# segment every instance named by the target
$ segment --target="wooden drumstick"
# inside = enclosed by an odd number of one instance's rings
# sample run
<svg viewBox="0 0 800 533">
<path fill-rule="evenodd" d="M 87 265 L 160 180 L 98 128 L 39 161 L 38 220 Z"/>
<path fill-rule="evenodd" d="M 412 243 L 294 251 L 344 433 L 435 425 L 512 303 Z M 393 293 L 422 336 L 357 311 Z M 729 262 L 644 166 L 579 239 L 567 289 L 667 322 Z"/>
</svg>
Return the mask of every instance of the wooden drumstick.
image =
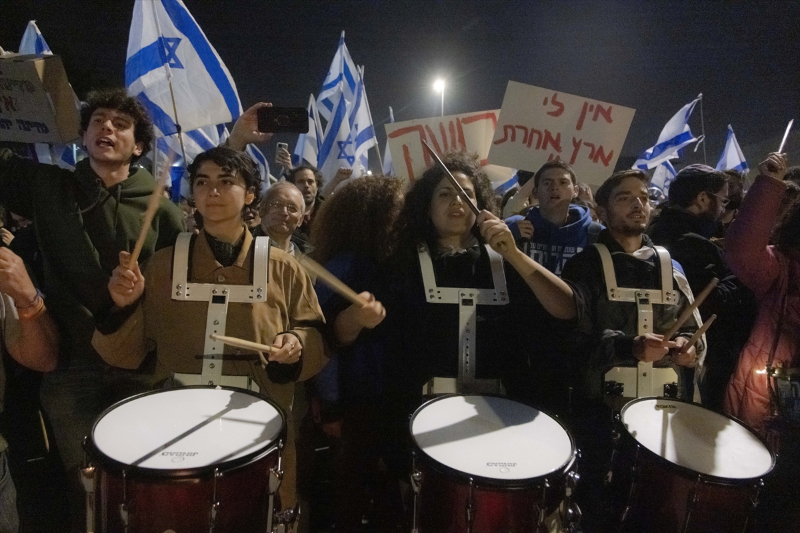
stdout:
<svg viewBox="0 0 800 533">
<path fill-rule="evenodd" d="M 680 316 L 676 323 L 663 337 L 662 346 L 666 345 L 684 324 L 692 314 L 703 302 L 707 297 L 716 287 L 719 282 L 719 278 L 713 278 L 709 283 L 697 297 L 694 301 Z"/>
<path fill-rule="evenodd" d="M 140 254 L 147 236 L 150 226 L 159 206 L 172 164 L 172 159 L 170 156 L 166 161 L 161 174 L 157 180 L 153 191 L 150 197 L 147 209 L 144 215 L 140 232 L 126 267 L 132 271 Z"/>
<path fill-rule="evenodd" d="M 315 276 L 326 284 L 338 294 L 352 303 L 363 307 L 371 303 L 355 292 L 323 267 L 305 255 L 298 255 L 296 260 L 311 274 Z"/>
<path fill-rule="evenodd" d="M 690 349 L 701 337 L 708 329 L 717 317 L 714 313 L 692 336 L 689 341 L 684 347 L 684 348 L 680 353 L 684 353 Z"/>
<path fill-rule="evenodd" d="M 251 350 L 258 352 L 263 366 L 266 366 L 268 362 L 263 356 L 262 352 L 270 353 L 276 349 L 274 347 L 242 339 L 214 334 L 210 334 L 210 338 L 228 345 L 240 348 Z"/>
</svg>

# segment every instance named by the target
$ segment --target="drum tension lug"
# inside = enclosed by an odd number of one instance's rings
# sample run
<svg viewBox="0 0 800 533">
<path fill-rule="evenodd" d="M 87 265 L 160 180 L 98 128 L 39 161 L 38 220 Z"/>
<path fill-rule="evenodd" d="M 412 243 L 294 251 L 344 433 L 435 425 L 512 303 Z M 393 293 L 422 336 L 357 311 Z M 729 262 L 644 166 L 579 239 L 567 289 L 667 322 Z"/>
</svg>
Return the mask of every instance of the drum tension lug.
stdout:
<svg viewBox="0 0 800 533">
<path fill-rule="evenodd" d="M 281 484 L 283 473 L 284 472 L 277 467 L 273 467 L 270 469 L 269 484 L 269 494 L 276 494 Z"/>
</svg>

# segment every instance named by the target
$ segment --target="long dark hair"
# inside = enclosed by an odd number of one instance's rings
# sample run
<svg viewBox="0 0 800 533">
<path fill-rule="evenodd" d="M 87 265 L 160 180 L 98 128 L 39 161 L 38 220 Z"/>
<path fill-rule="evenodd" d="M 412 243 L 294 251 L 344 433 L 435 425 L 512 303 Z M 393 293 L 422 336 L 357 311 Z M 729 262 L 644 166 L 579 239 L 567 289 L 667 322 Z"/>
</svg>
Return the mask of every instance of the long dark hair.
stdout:
<svg viewBox="0 0 800 533">
<path fill-rule="evenodd" d="M 439 240 L 430 215 L 430 208 L 434 190 L 445 176 L 445 172 L 436 164 L 427 169 L 419 180 L 415 181 L 406 195 L 404 205 L 399 215 L 396 227 L 396 238 L 399 255 L 408 254 L 414 252 L 418 244 L 425 242 L 430 248 Z M 475 190 L 475 198 L 478 209 L 496 212 L 496 202 L 489 178 L 481 167 L 477 155 L 459 151 L 448 151 L 442 157 L 442 161 L 451 172 L 462 172 L 472 183 Z M 480 239 L 477 228 L 473 228 L 473 233 Z"/>
<path fill-rule="evenodd" d="M 313 248 L 312 257 L 322 265 L 336 255 L 346 252 L 352 252 L 380 263 L 389 257 L 393 250 L 391 231 L 402 203 L 402 182 L 398 179 L 375 176 L 370 176 L 352 180 L 338 190 L 322 204 L 312 224 L 310 238 Z"/>
</svg>

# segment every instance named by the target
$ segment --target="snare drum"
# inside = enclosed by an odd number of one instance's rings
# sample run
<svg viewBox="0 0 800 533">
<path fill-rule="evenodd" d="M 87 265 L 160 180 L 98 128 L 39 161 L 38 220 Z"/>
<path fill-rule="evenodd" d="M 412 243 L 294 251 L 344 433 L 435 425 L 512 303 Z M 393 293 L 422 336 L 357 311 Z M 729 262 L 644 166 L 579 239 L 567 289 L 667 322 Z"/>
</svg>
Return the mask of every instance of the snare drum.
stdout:
<svg viewBox="0 0 800 533">
<path fill-rule="evenodd" d="M 285 418 L 279 407 L 260 395 L 239 389 L 225 388 L 188 387 L 174 390 L 149 392 L 129 398 L 107 409 L 98 419 L 85 443 L 89 464 L 84 479 L 87 490 L 87 521 L 97 532 L 162 532 L 170 530 L 177 532 L 224 531 L 263 533 L 271 523 L 273 498 L 280 476 L 280 450 L 285 434 Z"/>
<path fill-rule="evenodd" d="M 436 398 L 422 405 L 412 416 L 410 428 L 414 446 L 414 469 L 411 480 L 415 491 L 414 508 L 415 531 L 423 533 L 490 532 L 502 531 L 512 533 L 543 531 L 545 518 L 556 510 L 566 495 L 570 494 L 578 477 L 574 471 L 577 455 L 573 439 L 562 423 L 541 411 L 504 398 L 492 396 L 463 396 L 454 395 Z"/>
<path fill-rule="evenodd" d="M 612 477 L 619 512 L 620 532 L 740 532 L 745 530 L 750 514 L 757 502 L 762 481 L 773 469 L 775 457 L 761 438 L 735 419 L 688 402 L 659 398 L 639 398 L 626 404 L 620 412 L 620 436 L 614 453 Z"/>
</svg>

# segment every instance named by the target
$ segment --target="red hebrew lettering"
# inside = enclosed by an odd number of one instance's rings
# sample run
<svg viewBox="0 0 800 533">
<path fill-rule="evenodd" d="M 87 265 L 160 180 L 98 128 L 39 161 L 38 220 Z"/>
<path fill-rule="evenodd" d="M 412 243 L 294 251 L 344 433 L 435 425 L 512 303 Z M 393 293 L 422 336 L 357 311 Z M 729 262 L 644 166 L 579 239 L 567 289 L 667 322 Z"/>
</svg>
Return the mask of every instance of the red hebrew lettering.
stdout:
<svg viewBox="0 0 800 533">
<path fill-rule="evenodd" d="M 542 149 L 546 150 L 549 143 L 558 153 L 562 153 L 561 142 L 561 136 L 560 132 L 557 133 L 555 138 L 553 138 L 551 133 L 549 130 L 545 129 L 543 146 Z"/>
<path fill-rule="evenodd" d="M 574 165 L 577 158 L 578 153 L 582 144 L 582 140 L 575 139 L 573 136 L 572 141 L 572 142 L 574 149 L 569 163 L 570 165 Z"/>
<path fill-rule="evenodd" d="M 514 128 L 521 128 L 523 131 L 523 138 L 522 142 L 523 144 L 527 143 L 528 137 L 528 128 L 524 126 L 519 125 L 515 125 Z"/>
<path fill-rule="evenodd" d="M 592 159 L 596 164 L 600 159 L 604 166 L 608 167 L 613 156 L 614 151 L 612 149 L 606 157 L 606 153 L 605 155 L 602 145 L 597 148 L 595 155 Z"/>
<path fill-rule="evenodd" d="M 456 148 L 457 140 L 458 138 L 456 134 L 455 125 L 452 119 L 449 123 L 449 130 L 452 144 L 454 149 Z"/>
<path fill-rule="evenodd" d="M 415 126 L 410 126 L 396 130 L 387 136 L 390 138 L 397 138 L 406 134 L 414 132 L 418 132 L 420 140 L 427 140 L 424 128 L 420 125 L 413 125 Z M 424 157 L 426 166 L 430 166 L 433 162 L 429 154 L 420 146 Z"/>
<path fill-rule="evenodd" d="M 591 159 L 594 157 L 596 148 L 594 143 L 585 142 L 584 140 L 584 145 L 588 147 L 590 147 L 589 159 Z"/>
<path fill-rule="evenodd" d="M 552 161 L 554 158 L 555 154 L 551 153 L 550 153 L 548 157 L 548 161 Z"/>
<path fill-rule="evenodd" d="M 497 123 L 497 115 L 493 112 L 489 112 L 487 113 L 482 113 L 467 117 L 466 117 L 460 121 L 464 124 L 469 124 L 475 122 L 479 120 L 492 120 L 494 129 L 496 129 Z"/>
<path fill-rule="evenodd" d="M 588 102 L 584 102 L 582 109 L 581 114 L 577 123 L 576 128 L 577 131 L 580 131 L 582 128 L 588 107 Z"/>
<path fill-rule="evenodd" d="M 613 121 L 611 115 L 612 107 L 614 107 L 609 104 L 608 109 L 604 109 L 601 105 L 598 104 L 595 109 L 594 115 L 592 120 L 596 122 L 599 115 L 603 116 L 607 123 L 612 123 Z"/>
<path fill-rule="evenodd" d="M 461 150 L 466 150 L 466 145 L 464 133 L 461 120 L 457 119 L 456 125 L 457 123 L 458 138 L 458 142 Z"/>
<path fill-rule="evenodd" d="M 514 142 L 516 137 L 516 131 L 514 126 L 508 125 L 503 126 L 503 131 L 504 135 L 503 138 L 493 143 L 496 145 L 504 143 L 508 140 L 509 134 L 509 130 L 511 134 L 510 142 Z"/>
<path fill-rule="evenodd" d="M 407 169 L 408 178 L 410 183 L 412 183 L 416 180 L 413 171 L 413 161 L 411 158 L 410 151 L 408 145 L 404 144 L 403 147 L 403 155 L 404 159 Z"/>
<path fill-rule="evenodd" d="M 558 109 L 551 111 L 547 112 L 548 115 L 555 117 L 559 117 L 564 111 L 564 107 L 565 107 L 563 103 L 557 101 L 557 93 L 554 93 L 551 100 L 551 104 Z M 545 99 L 545 105 L 547 105 L 547 99 Z"/>
<path fill-rule="evenodd" d="M 2 98 L 2 102 L 4 107 L 7 112 L 14 112 L 18 111 L 16 104 L 16 98 L 10 96 L 4 95 Z"/>
<path fill-rule="evenodd" d="M 531 127 L 528 139 L 527 145 L 530 149 L 535 134 L 537 136 L 536 149 L 539 149 L 541 146 L 543 137 L 542 132 Z"/>
<path fill-rule="evenodd" d="M 432 148 L 434 149 L 436 153 L 440 154 L 443 152 L 442 151 L 437 140 L 430 127 L 426 125 L 425 129 L 426 129 L 429 135 L 431 143 L 433 144 Z"/>
<path fill-rule="evenodd" d="M 440 122 L 439 126 L 442 139 L 443 150 L 446 152 L 448 149 L 447 133 L 444 124 Z M 453 146 L 455 149 L 455 139 L 453 139 Z"/>
</svg>

